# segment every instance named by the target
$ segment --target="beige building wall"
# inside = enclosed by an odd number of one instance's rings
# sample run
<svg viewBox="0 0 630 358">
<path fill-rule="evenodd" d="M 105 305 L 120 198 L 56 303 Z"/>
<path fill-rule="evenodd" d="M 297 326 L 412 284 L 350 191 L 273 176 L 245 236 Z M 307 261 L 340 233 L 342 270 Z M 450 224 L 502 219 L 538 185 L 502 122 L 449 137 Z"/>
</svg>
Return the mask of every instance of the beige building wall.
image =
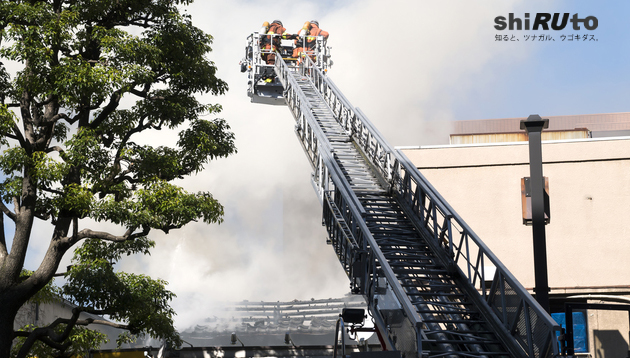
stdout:
<svg viewBox="0 0 630 358">
<path fill-rule="evenodd" d="M 565 141 L 547 141 L 542 144 L 543 175 L 549 178 L 550 211 L 551 221 L 546 227 L 548 274 L 551 298 L 563 298 L 575 295 L 617 295 L 630 297 L 630 137 Z M 521 178 L 529 176 L 528 142 L 479 145 L 407 148 L 402 151 L 526 288 L 531 290 L 534 286 L 532 227 L 522 225 Z M 628 349 L 628 313 L 624 311 L 604 311 L 588 310 L 589 350 L 591 357 L 625 357 Z M 599 300 L 588 300 L 589 303 L 603 303 Z"/>
<path fill-rule="evenodd" d="M 551 222 L 546 227 L 550 286 L 554 291 L 563 290 L 569 292 L 592 291 L 596 289 L 630 289 L 630 138 L 610 140 L 584 140 L 568 142 L 543 142 L 543 173 L 549 180 Z M 529 158 L 527 142 L 497 145 L 434 147 L 402 150 L 413 163 L 519 280 L 527 289 L 534 286 L 532 236 L 532 227 L 522 225 L 520 179 L 529 175 Z"/>
</svg>

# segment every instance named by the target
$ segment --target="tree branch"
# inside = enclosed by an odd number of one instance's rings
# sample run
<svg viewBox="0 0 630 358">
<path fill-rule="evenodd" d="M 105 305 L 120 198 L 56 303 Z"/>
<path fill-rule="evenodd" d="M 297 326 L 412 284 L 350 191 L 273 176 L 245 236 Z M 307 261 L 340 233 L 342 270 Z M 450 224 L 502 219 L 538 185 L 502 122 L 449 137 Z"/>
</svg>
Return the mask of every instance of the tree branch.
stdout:
<svg viewBox="0 0 630 358">
<path fill-rule="evenodd" d="M 140 180 L 139 179 L 135 179 L 128 175 L 127 174 L 131 172 L 127 169 L 125 172 L 118 176 L 113 179 L 114 184 L 119 184 L 125 181 L 130 184 L 134 185 L 140 182 Z"/>
<path fill-rule="evenodd" d="M 134 89 L 135 88 L 130 89 L 130 93 L 142 98 L 146 98 L 148 93 L 148 91 L 145 85 L 145 89 L 142 90 L 142 91 Z"/>
<path fill-rule="evenodd" d="M 55 320 L 52 324 L 47 327 L 48 331 L 48 336 L 54 341 L 60 343 L 64 341 L 68 338 L 78 319 L 82 310 L 76 308 L 72 310 L 72 317 L 69 319 L 59 318 Z M 60 334 L 55 333 L 54 330 L 55 327 L 62 323 L 66 324 L 65 330 Z"/>
<path fill-rule="evenodd" d="M 38 188 L 40 189 L 40 190 L 54 194 L 63 195 L 64 193 L 64 192 L 59 190 L 53 189 L 44 186 L 42 186 Z"/>
<path fill-rule="evenodd" d="M 3 264 L 4 259 L 8 254 L 6 243 L 4 228 L 4 214 L 0 212 L 0 262 L 0 266 L 4 265 Z"/>
<path fill-rule="evenodd" d="M 1 211 L 6 215 L 13 221 L 15 222 L 16 218 L 16 215 L 7 208 L 5 204 L 1 201 L 0 202 L 0 211 Z"/>
<path fill-rule="evenodd" d="M 37 328 L 32 331 L 20 349 L 17 355 L 18 358 L 22 358 L 26 357 L 35 342 L 39 340 L 54 348 L 59 350 L 63 353 L 68 348 L 72 342 L 69 341 L 63 344 L 61 343 L 68 338 L 78 319 L 82 310 L 74 308 L 72 312 L 72 317 L 69 319 L 59 318 L 46 327 Z M 57 334 L 54 330 L 58 325 L 63 323 L 67 326 L 61 334 Z"/>
<path fill-rule="evenodd" d="M 17 214 L 21 209 L 21 207 L 19 202 L 18 197 L 15 196 L 13 198 L 14 210 Z M 16 216 L 14 216 L 14 222 L 15 220 Z"/>
<path fill-rule="evenodd" d="M 53 146 L 48 148 L 47 148 L 45 152 L 48 153 L 50 153 L 54 151 L 61 153 L 63 153 L 65 152 L 64 149 L 58 146 Z"/>
<path fill-rule="evenodd" d="M 4 135 L 4 136 L 10 139 L 17 140 L 18 140 L 18 137 L 12 134 L 8 133 L 7 133 L 5 134 Z"/>
<path fill-rule="evenodd" d="M 70 241 L 74 242 L 78 242 L 79 241 L 77 237 L 78 233 L 78 219 L 77 217 L 73 217 L 72 222 L 72 240 Z"/>
<path fill-rule="evenodd" d="M 90 125 L 92 129 L 96 129 L 118 106 L 120 102 L 122 95 L 122 88 L 113 93 L 110 97 L 110 101 L 108 103 L 103 109 L 99 115 L 94 119 Z"/>
<path fill-rule="evenodd" d="M 113 165 L 116 170 L 120 170 L 120 162 L 122 159 L 122 151 L 126 146 L 129 140 L 133 134 L 141 132 L 146 129 L 150 128 L 150 125 L 144 125 L 144 119 L 146 118 L 141 118 L 137 126 L 134 128 L 128 131 L 122 139 L 120 144 L 116 152 L 114 161 Z M 115 172 L 112 172 L 112 176 L 108 179 L 113 181 L 115 176 Z"/>
<path fill-rule="evenodd" d="M 58 350 L 63 353 L 73 342 L 60 343 L 67 340 L 74 326 L 87 326 L 93 324 L 107 326 L 125 330 L 129 330 L 130 326 L 125 324 L 121 324 L 102 319 L 86 318 L 88 319 L 78 319 L 81 312 L 85 312 L 93 314 L 106 314 L 105 311 L 91 310 L 88 308 L 74 308 L 73 315 L 70 319 L 59 318 L 46 327 L 37 328 L 31 332 L 25 331 L 14 331 L 14 337 L 28 337 L 17 356 L 26 348 L 23 347 L 29 345 L 29 351 L 33 343 L 38 340 L 53 348 Z M 67 324 L 66 328 L 62 334 L 54 334 L 54 328 L 60 324 Z"/>
<path fill-rule="evenodd" d="M 61 119 L 65 119 L 68 123 L 71 119 L 67 114 L 63 113 L 58 113 L 47 120 L 42 124 L 47 125 L 49 125 L 55 123 Z"/>
<path fill-rule="evenodd" d="M 68 342 L 61 344 L 53 341 L 49 338 L 44 336 L 36 339 L 44 343 L 49 346 L 62 352 L 66 350 L 71 344 L 71 342 Z M 33 332 L 23 331 L 17 331 L 13 333 L 15 337 L 30 337 Z"/>
<path fill-rule="evenodd" d="M 86 326 L 90 324 L 95 324 L 108 326 L 116 328 L 128 330 L 130 326 L 128 325 L 120 324 L 113 322 L 112 322 L 105 320 L 96 319 L 88 318 L 89 319 L 82 320 L 78 320 L 75 325 Z"/>
<path fill-rule="evenodd" d="M 94 231 L 90 229 L 84 229 L 73 235 L 71 241 L 71 245 L 81 240 L 89 238 L 94 238 L 107 241 L 116 242 L 121 242 L 125 241 L 134 240 L 138 238 L 146 236 L 150 231 L 150 227 L 143 227 L 143 229 L 141 232 L 133 233 L 134 229 L 128 229 L 123 236 L 117 236 L 107 232 L 98 231 Z"/>
<path fill-rule="evenodd" d="M 26 149 L 28 144 L 30 148 L 30 144 L 27 143 L 18 126 L 17 123 L 14 123 L 13 130 L 14 134 L 12 139 L 17 139 L 20 144 L 20 146 Z"/>
</svg>

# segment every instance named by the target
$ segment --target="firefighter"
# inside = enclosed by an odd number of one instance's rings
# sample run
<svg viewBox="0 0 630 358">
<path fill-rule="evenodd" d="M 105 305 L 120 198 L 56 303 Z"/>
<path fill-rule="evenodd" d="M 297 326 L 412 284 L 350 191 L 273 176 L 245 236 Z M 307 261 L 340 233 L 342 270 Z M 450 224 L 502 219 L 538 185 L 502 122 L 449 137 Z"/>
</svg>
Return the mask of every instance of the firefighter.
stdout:
<svg viewBox="0 0 630 358">
<path fill-rule="evenodd" d="M 293 51 L 292 57 L 297 58 L 298 60 L 298 65 L 300 62 L 300 60 L 304 52 L 304 46 L 306 38 L 310 31 L 310 21 L 306 21 L 303 26 L 298 33 L 295 42 L 294 40 L 295 47 Z"/>
<path fill-rule="evenodd" d="M 325 42 L 329 38 L 329 33 L 319 28 L 319 24 L 317 20 L 310 20 L 310 28 L 309 35 L 306 39 L 306 48 L 307 52 L 313 61 L 316 61 L 316 36 L 322 36 Z"/>
<path fill-rule="evenodd" d="M 263 36 L 261 39 L 261 48 L 267 53 L 263 53 L 262 56 L 266 63 L 271 65 L 275 64 L 275 52 L 280 48 L 281 40 L 281 36 L 285 39 L 287 35 L 286 30 L 283 26 L 281 20 L 274 20 L 269 26 L 267 33 L 267 36 Z"/>
</svg>

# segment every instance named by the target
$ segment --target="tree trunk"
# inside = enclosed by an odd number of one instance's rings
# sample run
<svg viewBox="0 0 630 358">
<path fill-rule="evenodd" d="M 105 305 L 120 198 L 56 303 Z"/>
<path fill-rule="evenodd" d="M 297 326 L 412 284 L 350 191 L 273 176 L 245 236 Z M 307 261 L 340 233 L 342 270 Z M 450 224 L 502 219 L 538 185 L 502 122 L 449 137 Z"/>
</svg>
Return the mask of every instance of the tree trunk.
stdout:
<svg viewBox="0 0 630 358">
<path fill-rule="evenodd" d="M 16 315 L 19 308 L 14 308 L 12 302 L 7 302 L 10 301 L 5 298 L 0 299 L 0 307 L 3 307 L 0 310 L 0 357 L 5 358 L 11 357 L 10 356 L 11 347 L 13 339 L 13 326 Z"/>
</svg>

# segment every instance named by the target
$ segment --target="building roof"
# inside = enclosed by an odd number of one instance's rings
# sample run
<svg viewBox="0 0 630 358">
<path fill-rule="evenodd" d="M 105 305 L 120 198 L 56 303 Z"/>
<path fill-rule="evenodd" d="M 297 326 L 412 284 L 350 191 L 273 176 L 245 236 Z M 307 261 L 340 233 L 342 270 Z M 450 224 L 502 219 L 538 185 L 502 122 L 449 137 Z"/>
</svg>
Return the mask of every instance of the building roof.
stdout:
<svg viewBox="0 0 630 358">
<path fill-rule="evenodd" d="M 224 316 L 220 317 L 215 316 L 206 318 L 204 322 L 181 333 L 183 339 L 197 346 L 205 346 L 229 344 L 230 335 L 234 333 L 247 344 L 264 345 L 271 341 L 282 342 L 286 333 L 290 333 L 294 340 L 302 344 L 330 344 L 333 339 L 337 319 L 344 308 L 366 308 L 365 302 L 361 296 L 349 295 L 343 298 L 310 300 L 303 301 L 297 300 L 285 302 L 244 301 L 232 304 L 227 309 Z"/>
<path fill-rule="evenodd" d="M 622 112 L 618 113 L 589 114 L 583 115 L 541 116 L 549 119 L 549 131 L 557 131 L 572 130 L 581 128 L 585 128 L 593 132 L 624 131 L 630 131 L 630 112 Z M 508 133 L 523 132 L 520 128 L 520 121 L 528 118 L 525 117 L 520 118 L 509 118 L 455 121 L 453 134 L 477 134 L 500 133 Z"/>
</svg>

